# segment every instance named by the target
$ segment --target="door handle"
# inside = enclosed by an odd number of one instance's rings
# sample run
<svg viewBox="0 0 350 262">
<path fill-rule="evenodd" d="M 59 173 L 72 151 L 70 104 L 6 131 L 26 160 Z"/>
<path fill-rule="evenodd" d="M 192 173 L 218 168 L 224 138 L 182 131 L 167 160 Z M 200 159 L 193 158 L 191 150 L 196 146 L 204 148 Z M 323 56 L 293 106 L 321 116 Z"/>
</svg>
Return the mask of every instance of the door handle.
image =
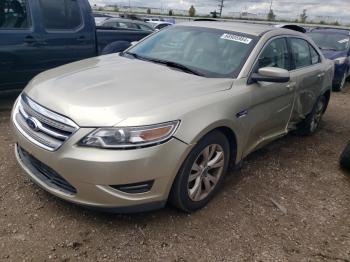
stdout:
<svg viewBox="0 0 350 262">
<path fill-rule="evenodd" d="M 81 42 L 85 42 L 86 40 L 85 36 L 81 36 L 77 38 L 77 41 Z"/>
<path fill-rule="evenodd" d="M 32 44 L 38 41 L 35 39 L 36 38 L 30 35 L 29 35 L 25 37 L 24 42 L 28 44 Z"/>
<path fill-rule="evenodd" d="M 326 74 L 323 72 L 317 75 L 319 76 L 316 77 L 320 78 L 324 76 Z"/>
<path fill-rule="evenodd" d="M 296 85 L 296 83 L 294 82 L 289 83 L 286 87 L 287 89 L 291 91 L 294 90 L 294 89 Z"/>
</svg>

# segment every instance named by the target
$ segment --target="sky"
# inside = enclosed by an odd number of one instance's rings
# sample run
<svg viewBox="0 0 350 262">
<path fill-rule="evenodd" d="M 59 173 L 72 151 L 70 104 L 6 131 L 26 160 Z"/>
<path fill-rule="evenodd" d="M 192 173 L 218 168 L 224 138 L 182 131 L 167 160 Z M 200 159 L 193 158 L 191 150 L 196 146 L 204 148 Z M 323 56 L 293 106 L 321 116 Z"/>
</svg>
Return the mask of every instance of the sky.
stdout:
<svg viewBox="0 0 350 262">
<path fill-rule="evenodd" d="M 294 20 L 298 15 L 302 13 L 303 9 L 307 9 L 307 13 L 309 17 L 322 16 L 328 16 L 339 17 L 343 23 L 350 23 L 350 0 L 273 0 L 273 5 L 272 7 L 276 15 L 280 18 L 289 18 Z M 131 6 L 139 6 L 160 8 L 169 9 L 179 9 L 188 10 L 191 5 L 194 5 L 196 9 L 199 13 L 209 13 L 210 11 L 219 10 L 218 6 L 219 0 L 130 0 Z M 225 0 L 224 14 L 227 14 L 231 12 L 236 12 L 245 11 L 253 13 L 267 13 L 270 7 L 271 0 Z M 89 0 L 93 4 L 108 4 L 129 5 L 129 0 Z"/>
</svg>

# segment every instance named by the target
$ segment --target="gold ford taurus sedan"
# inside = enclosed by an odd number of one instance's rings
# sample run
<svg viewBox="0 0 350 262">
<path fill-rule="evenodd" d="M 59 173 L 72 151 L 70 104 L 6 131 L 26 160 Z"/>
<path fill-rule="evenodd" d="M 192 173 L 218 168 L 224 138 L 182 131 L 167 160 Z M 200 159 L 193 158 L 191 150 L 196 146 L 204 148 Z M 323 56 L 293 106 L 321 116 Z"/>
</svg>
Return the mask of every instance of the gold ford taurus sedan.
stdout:
<svg viewBox="0 0 350 262">
<path fill-rule="evenodd" d="M 138 212 L 162 207 L 168 202 L 189 213 L 205 206 L 220 188 L 229 167 L 237 166 L 251 152 L 291 131 L 309 135 L 315 132 L 330 98 L 334 67 L 306 35 L 291 30 L 246 24 L 211 22 L 194 22 L 165 29 L 148 37 L 122 53 L 98 57 L 70 64 L 42 73 L 30 82 L 16 102 L 11 116 L 17 141 L 16 154 L 19 163 L 34 182 L 52 194 L 71 202 L 90 207 L 119 212 Z"/>
</svg>

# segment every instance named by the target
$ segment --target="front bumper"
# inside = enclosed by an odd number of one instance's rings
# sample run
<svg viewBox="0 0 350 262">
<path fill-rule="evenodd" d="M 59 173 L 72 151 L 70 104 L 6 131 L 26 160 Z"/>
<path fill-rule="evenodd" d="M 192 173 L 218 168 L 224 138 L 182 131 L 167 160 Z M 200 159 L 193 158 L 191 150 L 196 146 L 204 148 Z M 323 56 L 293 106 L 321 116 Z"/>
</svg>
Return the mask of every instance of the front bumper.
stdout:
<svg viewBox="0 0 350 262">
<path fill-rule="evenodd" d="M 157 146 L 132 150 L 109 150 L 76 146 L 78 141 L 93 130 L 92 128 L 82 128 L 78 131 L 56 151 L 50 152 L 32 143 L 26 138 L 13 126 L 14 133 L 17 141 L 16 156 L 19 163 L 29 176 L 31 180 L 50 193 L 65 200 L 78 204 L 94 208 L 110 210 L 118 212 L 139 212 L 151 209 L 161 208 L 166 202 L 174 179 L 182 163 L 190 150 L 190 146 L 174 138 L 167 142 Z M 67 192 L 49 183 L 41 176 L 37 174 L 38 170 L 23 157 L 21 150 L 51 169 L 71 185 L 77 192 Z M 110 186 L 134 184 L 141 183 L 145 181 L 152 181 L 152 186 L 149 191 L 141 193 L 127 193 L 116 189 Z"/>
</svg>

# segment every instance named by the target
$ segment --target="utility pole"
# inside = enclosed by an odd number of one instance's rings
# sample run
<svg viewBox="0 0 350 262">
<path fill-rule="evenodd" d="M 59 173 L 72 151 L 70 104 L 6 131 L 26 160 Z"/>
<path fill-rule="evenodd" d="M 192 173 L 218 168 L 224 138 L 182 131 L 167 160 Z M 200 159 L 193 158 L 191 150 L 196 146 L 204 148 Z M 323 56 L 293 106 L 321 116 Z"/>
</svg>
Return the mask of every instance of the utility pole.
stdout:
<svg viewBox="0 0 350 262">
<path fill-rule="evenodd" d="M 219 0 L 220 2 L 219 6 L 220 10 L 220 17 L 222 17 L 222 13 L 224 5 L 224 0 Z"/>
<path fill-rule="evenodd" d="M 271 0 L 270 8 L 270 12 L 272 10 L 273 2 L 273 0 Z"/>
</svg>

